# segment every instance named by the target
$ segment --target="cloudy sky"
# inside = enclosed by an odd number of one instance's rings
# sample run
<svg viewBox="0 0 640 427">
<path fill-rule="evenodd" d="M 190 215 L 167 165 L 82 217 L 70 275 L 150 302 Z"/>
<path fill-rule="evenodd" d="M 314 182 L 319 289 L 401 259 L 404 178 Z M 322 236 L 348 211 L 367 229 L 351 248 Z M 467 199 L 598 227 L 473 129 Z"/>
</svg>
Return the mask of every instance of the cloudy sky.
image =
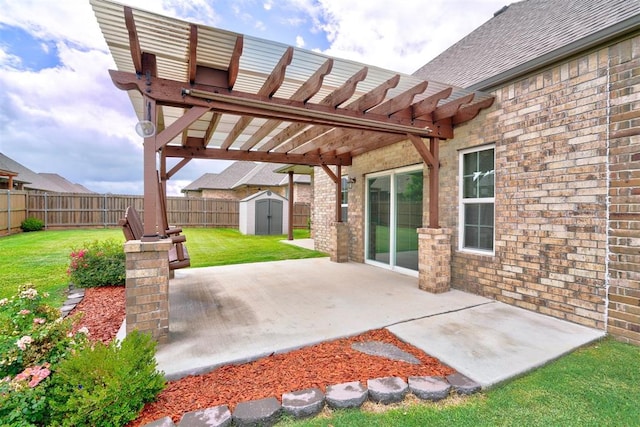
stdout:
<svg viewBox="0 0 640 427">
<path fill-rule="evenodd" d="M 134 129 L 136 119 L 126 93 L 115 88 L 106 71 L 115 68 L 90 6 L 88 0 L 0 0 L 0 145 L 0 152 L 36 172 L 56 173 L 99 193 L 142 194 L 142 144 Z M 509 0 L 323 0 L 120 0 L 124 4 L 178 18 L 280 42 L 402 72 L 411 73 L 489 19 Z M 179 194 L 180 189 L 206 172 L 218 172 L 228 166 L 227 162 L 200 160 L 191 162 L 171 179 L 168 190 L 170 194 Z"/>
</svg>

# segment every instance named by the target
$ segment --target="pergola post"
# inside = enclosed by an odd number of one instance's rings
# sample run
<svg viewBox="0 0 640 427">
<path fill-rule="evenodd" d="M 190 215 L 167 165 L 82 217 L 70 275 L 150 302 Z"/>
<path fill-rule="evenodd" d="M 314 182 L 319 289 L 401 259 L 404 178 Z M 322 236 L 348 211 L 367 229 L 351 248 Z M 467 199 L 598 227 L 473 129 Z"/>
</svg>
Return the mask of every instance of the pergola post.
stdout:
<svg viewBox="0 0 640 427">
<path fill-rule="evenodd" d="M 348 262 L 349 258 L 349 224 L 342 221 L 341 208 L 342 185 L 341 170 L 341 166 L 337 164 L 335 174 L 327 165 L 320 165 L 323 169 L 334 182 L 336 186 L 335 201 L 335 220 L 331 223 L 330 234 L 330 246 L 329 250 L 330 260 L 334 262 Z"/>
<path fill-rule="evenodd" d="M 429 170 L 429 225 L 425 228 L 419 228 L 417 232 L 419 236 L 419 288 L 434 293 L 449 292 L 451 279 L 451 245 L 452 231 L 447 228 L 441 228 L 439 222 L 439 140 L 435 138 L 429 138 L 429 150 L 420 138 L 409 134 L 409 138 L 425 162 Z"/>
<path fill-rule="evenodd" d="M 294 217 L 294 173 L 291 169 L 289 172 L 288 170 L 289 186 L 289 196 L 288 201 L 289 205 L 288 216 L 288 240 L 294 240 L 293 231 L 294 223 L 293 225 Z"/>
<path fill-rule="evenodd" d="M 157 164 L 157 151 L 156 147 L 157 133 L 154 132 L 151 136 L 145 138 L 143 144 L 143 162 L 144 202 L 143 225 L 144 234 L 141 241 L 154 241 L 159 240 L 157 228 L 157 220 L 158 206 L 157 199 L 158 195 Z M 155 100 L 145 96 L 144 99 L 146 113 L 155 127 L 157 123 L 156 104 Z"/>
</svg>

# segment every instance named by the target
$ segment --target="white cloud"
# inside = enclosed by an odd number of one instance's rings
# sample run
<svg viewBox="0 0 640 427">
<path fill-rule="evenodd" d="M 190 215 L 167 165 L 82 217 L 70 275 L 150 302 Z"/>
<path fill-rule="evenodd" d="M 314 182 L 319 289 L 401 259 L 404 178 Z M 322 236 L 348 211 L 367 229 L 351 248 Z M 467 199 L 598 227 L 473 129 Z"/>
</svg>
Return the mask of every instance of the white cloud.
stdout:
<svg viewBox="0 0 640 427">
<path fill-rule="evenodd" d="M 303 37 L 299 35 L 296 38 L 296 46 L 300 48 L 302 48 L 305 46 L 305 42 Z"/>
<path fill-rule="evenodd" d="M 325 32 L 331 45 L 324 53 L 394 70 L 411 73 L 430 60 L 487 20 L 501 7 L 506 0 L 397 0 L 391 8 L 387 0 L 370 0 L 358 3 L 356 8 L 353 3 L 340 0 L 321 0 L 317 3 L 305 0 L 289 0 L 293 6 L 307 11 L 312 16 L 315 28 Z"/>
</svg>

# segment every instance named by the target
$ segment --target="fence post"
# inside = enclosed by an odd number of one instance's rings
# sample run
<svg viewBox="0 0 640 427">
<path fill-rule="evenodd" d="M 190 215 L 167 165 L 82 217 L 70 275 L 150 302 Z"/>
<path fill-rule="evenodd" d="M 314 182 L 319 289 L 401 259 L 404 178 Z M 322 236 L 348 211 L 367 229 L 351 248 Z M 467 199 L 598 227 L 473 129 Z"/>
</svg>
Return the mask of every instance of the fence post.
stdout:
<svg viewBox="0 0 640 427">
<path fill-rule="evenodd" d="M 7 226 L 7 234 L 11 234 L 11 226 L 12 222 L 11 213 L 12 209 L 11 208 L 11 189 L 7 190 L 7 205 L 8 213 L 7 217 L 8 221 Z"/>
<path fill-rule="evenodd" d="M 103 196 L 103 227 L 106 228 L 107 228 L 107 197 L 106 192 Z"/>
<path fill-rule="evenodd" d="M 44 216 L 45 220 L 44 221 L 45 225 L 45 229 L 48 228 L 48 201 L 47 194 L 49 194 L 45 192 L 44 195 Z"/>
</svg>

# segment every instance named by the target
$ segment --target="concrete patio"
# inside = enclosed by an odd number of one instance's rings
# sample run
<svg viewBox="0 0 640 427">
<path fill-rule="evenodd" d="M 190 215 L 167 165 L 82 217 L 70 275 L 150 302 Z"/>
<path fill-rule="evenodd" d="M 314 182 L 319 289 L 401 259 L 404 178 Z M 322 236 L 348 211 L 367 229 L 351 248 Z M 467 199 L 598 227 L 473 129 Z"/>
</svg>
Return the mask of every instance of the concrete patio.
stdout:
<svg viewBox="0 0 640 427">
<path fill-rule="evenodd" d="M 168 343 L 158 347 L 157 362 L 169 379 L 206 372 L 220 365 L 244 362 L 324 341 L 386 327 L 396 335 L 487 387 L 528 371 L 603 336 L 603 332 L 516 308 L 478 296 L 454 290 L 437 295 L 418 290 L 416 278 L 359 263 L 334 263 L 325 258 L 310 259 L 177 270 L 170 284 L 170 333 Z"/>
</svg>

